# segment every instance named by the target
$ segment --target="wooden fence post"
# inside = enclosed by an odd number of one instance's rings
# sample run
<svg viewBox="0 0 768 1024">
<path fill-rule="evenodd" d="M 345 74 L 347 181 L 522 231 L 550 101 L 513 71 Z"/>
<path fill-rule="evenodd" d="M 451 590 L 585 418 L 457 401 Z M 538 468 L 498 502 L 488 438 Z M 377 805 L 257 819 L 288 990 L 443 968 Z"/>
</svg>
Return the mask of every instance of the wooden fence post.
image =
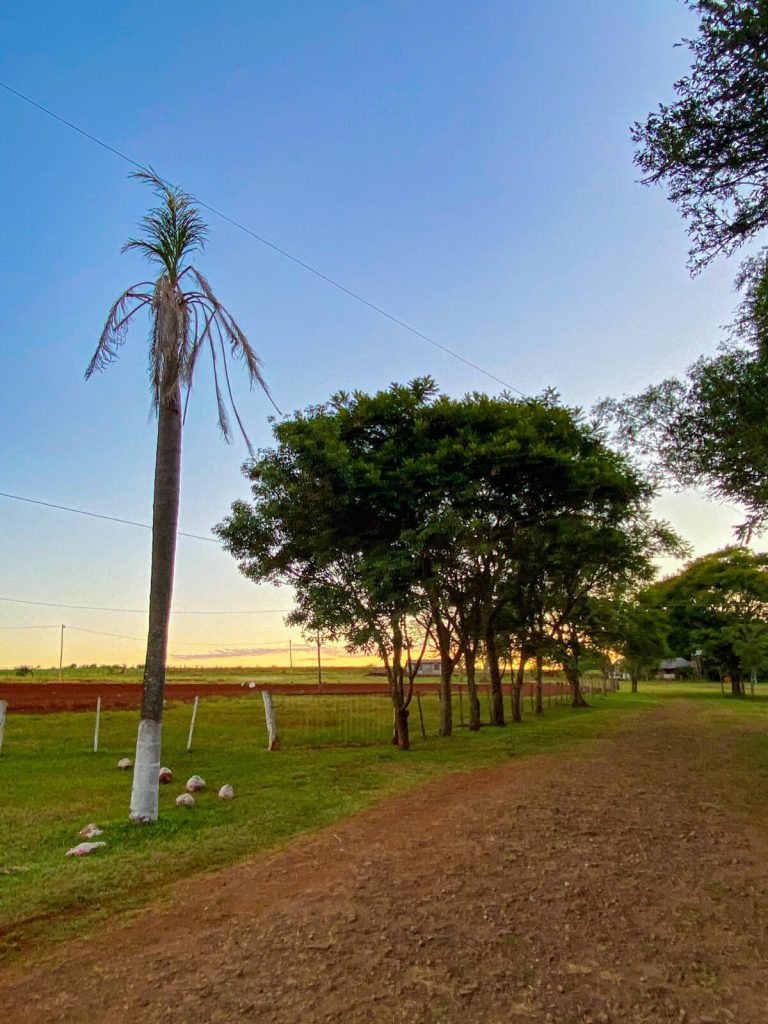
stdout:
<svg viewBox="0 0 768 1024">
<path fill-rule="evenodd" d="M 416 697 L 422 735 L 425 740 L 427 738 L 427 734 L 425 728 L 423 712 L 421 698 L 421 694 L 417 692 Z"/>
<path fill-rule="evenodd" d="M 262 696 L 264 705 L 265 717 L 268 733 L 268 748 L 271 752 L 280 750 L 280 740 L 277 731 L 275 715 L 271 692 L 267 690 L 262 690 Z"/>
</svg>

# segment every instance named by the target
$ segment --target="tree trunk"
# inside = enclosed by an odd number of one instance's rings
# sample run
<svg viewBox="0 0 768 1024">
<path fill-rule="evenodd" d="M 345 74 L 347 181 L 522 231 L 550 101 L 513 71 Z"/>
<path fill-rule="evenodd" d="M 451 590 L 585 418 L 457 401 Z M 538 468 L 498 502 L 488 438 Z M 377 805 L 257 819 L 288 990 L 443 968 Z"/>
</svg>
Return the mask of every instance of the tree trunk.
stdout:
<svg viewBox="0 0 768 1024">
<path fill-rule="evenodd" d="M 395 710 L 395 742 L 399 749 L 406 751 L 410 749 L 409 728 L 409 710 L 402 706 Z"/>
<path fill-rule="evenodd" d="M 639 673 L 633 670 L 631 674 L 631 692 L 635 695 L 638 691 L 638 687 Z"/>
<path fill-rule="evenodd" d="M 440 706 L 440 718 L 439 735 L 444 736 L 452 736 L 452 688 L 451 684 L 454 667 L 450 659 L 443 656 L 441 660 L 441 673 L 439 690 Z"/>
<path fill-rule="evenodd" d="M 536 659 L 536 698 L 535 711 L 537 715 L 543 713 L 543 659 L 541 654 L 537 654 Z"/>
<path fill-rule="evenodd" d="M 480 728 L 480 702 L 477 690 L 476 679 L 476 650 L 467 649 L 464 656 L 467 682 L 467 687 L 469 703 L 469 727 L 471 731 L 478 731 Z"/>
<path fill-rule="evenodd" d="M 485 644 L 488 665 L 490 686 L 490 725 L 503 726 L 505 722 L 501 676 L 499 664 L 499 656 L 495 641 L 495 633 L 489 628 L 486 633 Z"/>
<path fill-rule="evenodd" d="M 525 665 L 528 659 L 528 655 L 526 649 L 522 648 L 520 653 L 520 657 L 517 672 L 512 686 L 511 701 L 512 718 L 513 722 L 522 722 L 522 695 L 524 680 L 524 675 Z"/>
<path fill-rule="evenodd" d="M 405 694 L 403 656 L 403 635 L 400 622 L 396 620 L 391 622 L 392 632 L 392 650 L 390 655 L 385 644 L 380 644 L 379 652 L 386 667 L 389 689 L 394 711 L 394 724 L 392 738 L 392 744 L 402 750 L 410 750 L 409 727 L 408 721 L 409 715 Z"/>
<path fill-rule="evenodd" d="M 563 668 L 571 690 L 571 706 L 575 708 L 584 707 L 590 706 L 585 699 L 580 684 L 580 673 L 577 665 L 564 664 Z"/>
<path fill-rule="evenodd" d="M 452 678 L 457 658 L 452 657 L 451 642 L 451 631 L 441 617 L 440 607 L 432 605 L 431 610 L 434 629 L 441 661 L 441 667 L 439 691 L 440 707 L 440 718 L 439 735 L 448 736 L 452 735 L 453 718 L 452 713 Z"/>
<path fill-rule="evenodd" d="M 137 823 L 154 823 L 158 817 L 158 798 L 161 751 L 161 736 L 169 626 L 174 576 L 176 540 L 180 495 L 182 426 L 180 387 L 175 382 L 159 405 L 154 489 L 151 580 L 150 588 L 148 634 L 144 672 L 141 717 L 137 740 L 130 813 L 131 820 Z"/>
</svg>

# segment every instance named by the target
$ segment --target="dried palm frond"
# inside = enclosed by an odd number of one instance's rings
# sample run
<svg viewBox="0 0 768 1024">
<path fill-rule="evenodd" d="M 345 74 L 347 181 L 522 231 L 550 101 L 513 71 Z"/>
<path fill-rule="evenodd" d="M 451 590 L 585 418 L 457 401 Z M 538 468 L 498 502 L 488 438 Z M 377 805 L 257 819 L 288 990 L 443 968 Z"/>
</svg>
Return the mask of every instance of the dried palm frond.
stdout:
<svg viewBox="0 0 768 1024">
<path fill-rule="evenodd" d="M 89 379 L 96 370 L 102 370 L 117 358 L 118 349 L 124 344 L 129 324 L 134 314 L 152 302 L 152 296 L 144 293 L 138 293 L 132 288 L 121 294 L 110 309 L 95 352 L 85 372 L 85 378 Z M 130 306 L 131 300 L 137 300 L 135 305 Z"/>
<path fill-rule="evenodd" d="M 228 357 L 236 358 L 245 365 L 250 386 L 259 385 L 277 410 L 261 371 L 261 362 L 234 318 L 220 302 L 205 277 L 187 261 L 196 252 L 203 251 L 209 232 L 190 195 L 166 182 L 151 169 L 131 175 L 150 186 L 162 202 L 142 219 L 143 234 L 126 242 L 122 251 L 137 250 L 162 269 L 156 282 L 142 282 L 122 294 L 111 308 L 95 353 L 86 371 L 86 379 L 113 361 L 125 340 L 128 327 L 138 310 L 148 308 L 151 318 L 149 353 L 149 374 L 155 410 L 181 388 L 186 413 L 195 370 L 201 351 L 207 347 L 211 356 L 219 428 L 225 440 L 231 441 L 232 429 L 219 376 L 222 370 L 228 400 L 239 429 L 250 451 L 252 446 L 235 403 L 229 374 Z"/>
</svg>

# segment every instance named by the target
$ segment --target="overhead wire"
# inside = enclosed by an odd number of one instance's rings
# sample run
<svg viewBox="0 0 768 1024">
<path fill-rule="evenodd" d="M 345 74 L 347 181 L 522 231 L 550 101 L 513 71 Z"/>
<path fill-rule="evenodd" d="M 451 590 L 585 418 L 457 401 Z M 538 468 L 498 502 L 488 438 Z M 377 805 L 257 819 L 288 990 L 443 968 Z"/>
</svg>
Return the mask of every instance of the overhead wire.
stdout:
<svg viewBox="0 0 768 1024">
<path fill-rule="evenodd" d="M 15 603 L 43 607 L 51 607 L 77 610 L 140 614 L 148 614 L 148 609 L 139 609 L 117 608 L 105 606 L 86 606 L 74 604 L 58 603 L 37 601 L 0 596 L 0 602 Z M 171 614 L 182 615 L 247 615 L 270 614 L 287 614 L 291 609 L 285 608 L 281 609 L 225 610 L 180 610 L 172 609 Z"/>
<path fill-rule="evenodd" d="M 232 226 L 243 232 L 270 249 L 398 326 L 504 387 L 524 397 L 524 393 L 511 384 L 423 332 L 307 262 L 210 204 L 196 198 L 198 205 Z M 145 170 L 146 166 L 120 150 L 106 142 L 22 92 L 0 80 L 0 88 L 40 111 L 100 147 L 140 170 Z"/>
<path fill-rule="evenodd" d="M 235 640 L 223 639 L 205 642 L 199 641 L 194 642 L 178 640 L 171 640 L 172 646 L 186 646 L 210 648 L 215 647 L 222 648 L 249 644 L 286 646 L 292 643 L 289 639 L 256 639 L 252 637 L 246 640 Z M 108 632 L 67 624 L 49 624 L 47 625 L 2 625 L 0 629 L 14 630 L 25 629 L 59 629 L 64 628 L 69 631 L 73 631 L 107 637 L 125 639 L 144 643 L 147 637 Z M 314 650 L 314 644 L 298 644 L 293 641 L 293 649 L 301 649 Z"/>
<path fill-rule="evenodd" d="M 84 510 L 0 491 L 0 497 L 69 512 L 85 516 L 140 528 L 152 531 L 152 525 L 113 516 Z M 221 543 L 214 537 L 201 535 L 179 530 L 176 535 L 188 538 L 196 539 L 217 544 Z"/>
</svg>

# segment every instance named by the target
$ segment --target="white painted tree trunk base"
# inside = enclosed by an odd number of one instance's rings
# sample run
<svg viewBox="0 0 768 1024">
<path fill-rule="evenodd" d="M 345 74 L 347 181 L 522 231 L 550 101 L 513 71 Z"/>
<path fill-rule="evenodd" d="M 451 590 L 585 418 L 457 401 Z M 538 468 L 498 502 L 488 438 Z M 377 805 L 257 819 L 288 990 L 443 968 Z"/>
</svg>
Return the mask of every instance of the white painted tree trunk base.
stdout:
<svg viewBox="0 0 768 1024">
<path fill-rule="evenodd" d="M 268 749 L 271 751 L 280 751 L 280 740 L 277 731 L 276 721 L 273 702 L 271 693 L 266 690 L 262 692 L 265 713 L 265 717 L 268 733 Z"/>
<path fill-rule="evenodd" d="M 139 723 L 131 800 L 130 821 L 139 824 L 147 824 L 156 822 L 158 818 L 159 788 L 159 776 L 161 764 L 161 723 L 143 719 Z"/>
</svg>

